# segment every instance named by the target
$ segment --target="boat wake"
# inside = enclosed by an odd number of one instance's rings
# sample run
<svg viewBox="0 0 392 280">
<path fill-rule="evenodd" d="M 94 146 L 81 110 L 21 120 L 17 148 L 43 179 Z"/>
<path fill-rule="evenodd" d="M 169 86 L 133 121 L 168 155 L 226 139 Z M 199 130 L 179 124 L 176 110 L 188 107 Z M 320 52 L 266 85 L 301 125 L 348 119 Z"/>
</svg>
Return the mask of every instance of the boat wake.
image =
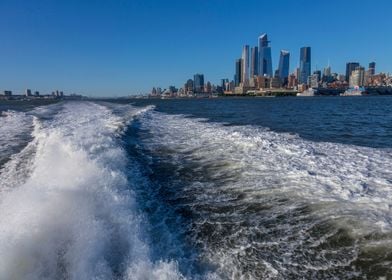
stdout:
<svg viewBox="0 0 392 280">
<path fill-rule="evenodd" d="M 36 119 L 33 144 L 35 150 L 31 162 L 31 172 L 21 185 L 18 181 L 7 184 L 7 191 L 2 192 L 0 198 L 0 274 L 2 279 L 112 279 L 116 278 L 133 279 L 181 279 L 175 262 L 165 261 L 151 262 L 148 245 L 144 242 L 143 229 L 143 215 L 138 212 L 127 169 L 128 160 L 120 142 L 120 135 L 124 131 L 126 123 L 124 119 L 117 116 L 104 106 L 90 103 L 66 103 L 58 107 L 58 112 L 54 118 L 48 121 Z M 128 107 L 128 121 L 145 110 Z M 3 173 L 0 188 L 4 188 L 3 180 L 12 181 L 12 178 L 5 178 L 7 174 Z"/>
<path fill-rule="evenodd" d="M 392 276 L 392 187 L 392 150 L 379 149 L 305 140 L 296 135 L 277 133 L 257 126 L 232 126 L 184 116 L 159 113 L 151 107 L 85 102 L 66 102 L 36 109 L 28 113 L 8 112 L 5 117 L 7 125 L 0 128 L 0 132 L 8 137 L 0 139 L 11 146 L 13 139 L 24 139 L 20 147 L 7 155 L 7 159 L 0 168 L 0 279 L 368 279 L 387 279 Z M 14 120 L 21 128 L 12 130 Z"/>
</svg>

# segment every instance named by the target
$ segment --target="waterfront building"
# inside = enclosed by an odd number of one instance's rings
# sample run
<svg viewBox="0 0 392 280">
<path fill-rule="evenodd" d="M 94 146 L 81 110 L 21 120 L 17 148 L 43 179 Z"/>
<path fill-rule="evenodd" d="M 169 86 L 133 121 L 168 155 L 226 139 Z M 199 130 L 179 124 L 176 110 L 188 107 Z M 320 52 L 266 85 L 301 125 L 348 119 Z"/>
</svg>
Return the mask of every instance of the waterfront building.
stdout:
<svg viewBox="0 0 392 280">
<path fill-rule="evenodd" d="M 321 71 L 315 71 L 313 75 L 309 76 L 308 83 L 308 85 L 312 88 L 317 88 L 319 87 L 320 75 Z"/>
<path fill-rule="evenodd" d="M 185 85 L 185 93 L 188 94 L 193 94 L 194 87 L 194 83 L 192 79 L 188 79 Z"/>
<path fill-rule="evenodd" d="M 257 85 L 259 89 L 266 89 L 270 88 L 270 83 L 271 85 L 270 81 L 271 79 L 269 77 L 265 76 L 258 76 L 257 79 Z"/>
<path fill-rule="evenodd" d="M 25 96 L 32 96 L 32 92 L 31 89 L 26 89 L 25 94 Z"/>
<path fill-rule="evenodd" d="M 319 70 L 317 70 L 313 72 L 313 74 L 318 76 L 317 77 L 318 83 L 321 79 L 321 71 Z"/>
<path fill-rule="evenodd" d="M 338 75 L 337 75 L 336 79 L 338 80 L 336 81 L 342 82 L 346 81 L 346 79 L 345 75 L 341 74 L 340 74 Z"/>
<path fill-rule="evenodd" d="M 285 85 L 286 85 L 288 81 L 290 62 L 290 52 L 285 50 L 281 50 L 280 53 L 279 66 L 278 71 L 278 75 L 282 81 L 284 86 Z"/>
<path fill-rule="evenodd" d="M 300 68 L 298 67 L 296 68 L 294 73 L 297 80 L 299 80 L 300 74 Z"/>
<path fill-rule="evenodd" d="M 304 84 L 306 84 L 308 80 L 308 78 L 311 74 L 311 48 L 309 47 L 302 47 L 300 50 L 300 68 L 299 79 L 299 83 Z"/>
<path fill-rule="evenodd" d="M 246 87 L 249 85 L 249 71 L 250 67 L 249 62 L 249 45 L 245 45 L 243 48 L 242 55 L 242 59 L 241 57 L 242 63 L 241 62 L 242 67 L 241 78 L 243 86 Z"/>
<path fill-rule="evenodd" d="M 332 75 L 331 68 L 329 65 L 325 68 L 324 69 L 323 74 L 321 79 L 322 81 L 327 83 L 332 82 L 333 78 Z"/>
<path fill-rule="evenodd" d="M 259 52 L 259 67 L 258 74 L 261 76 L 266 76 L 271 77 L 273 76 L 272 63 L 271 47 L 269 45 L 268 36 L 264 32 L 259 38 L 259 44 L 258 48 Z"/>
<path fill-rule="evenodd" d="M 194 93 L 203 93 L 204 89 L 204 75 L 202 74 L 195 74 L 194 77 Z"/>
<path fill-rule="evenodd" d="M 297 87 L 298 83 L 298 81 L 296 75 L 293 73 L 289 75 L 288 79 L 288 83 L 287 87 L 289 88 L 293 88 Z"/>
<path fill-rule="evenodd" d="M 274 88 L 275 89 L 280 88 L 282 87 L 282 83 L 280 77 L 274 77 L 270 79 L 270 88 Z"/>
<path fill-rule="evenodd" d="M 256 89 L 258 87 L 257 82 L 257 76 L 252 76 L 254 77 L 250 77 L 249 84 L 249 88 L 252 89 Z"/>
<path fill-rule="evenodd" d="M 365 85 L 365 68 L 363 67 L 358 66 L 352 73 L 350 77 L 350 87 L 361 87 Z"/>
<path fill-rule="evenodd" d="M 208 81 L 205 87 L 205 88 L 204 92 L 208 94 L 211 94 L 212 92 L 212 84 Z"/>
<path fill-rule="evenodd" d="M 34 94 L 34 95 L 38 97 L 40 95 L 39 91 L 35 91 Z"/>
<path fill-rule="evenodd" d="M 238 87 L 242 81 L 242 74 L 241 76 L 242 70 L 242 59 L 238 59 L 236 60 L 235 69 L 235 75 L 234 79 L 235 83 L 235 86 Z"/>
<path fill-rule="evenodd" d="M 357 62 L 348 62 L 346 65 L 346 82 L 349 82 L 350 80 L 351 75 L 354 70 L 361 65 Z"/>
<path fill-rule="evenodd" d="M 256 47 L 252 47 L 251 50 L 250 68 L 250 78 L 251 78 L 258 75 L 259 59 L 259 53 L 257 45 Z"/>
<path fill-rule="evenodd" d="M 3 94 L 5 95 L 3 96 L 12 96 L 12 91 L 8 90 L 4 90 Z"/>
<path fill-rule="evenodd" d="M 371 76 L 375 75 L 376 62 L 375 64 L 375 62 L 371 62 L 370 64 L 369 62 L 369 75 L 371 75 Z"/>
</svg>

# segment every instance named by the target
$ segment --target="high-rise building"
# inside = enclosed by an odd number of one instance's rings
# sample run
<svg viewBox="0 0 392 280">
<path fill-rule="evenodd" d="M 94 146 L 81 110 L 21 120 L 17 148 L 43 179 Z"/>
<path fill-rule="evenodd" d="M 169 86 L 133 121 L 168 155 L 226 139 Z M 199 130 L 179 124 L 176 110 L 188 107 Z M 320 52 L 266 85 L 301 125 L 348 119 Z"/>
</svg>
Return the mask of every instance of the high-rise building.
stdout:
<svg viewBox="0 0 392 280">
<path fill-rule="evenodd" d="M 312 88 L 318 88 L 319 86 L 319 78 L 317 74 L 314 74 L 310 76 L 309 79 L 309 86 Z"/>
<path fill-rule="evenodd" d="M 357 62 L 348 62 L 346 65 L 346 81 L 348 82 L 350 81 L 350 77 L 352 73 L 356 68 L 360 66 L 361 65 Z"/>
<path fill-rule="evenodd" d="M 194 77 L 194 93 L 203 93 L 204 89 L 204 75 L 202 74 L 195 74 Z"/>
<path fill-rule="evenodd" d="M 311 74 L 311 48 L 309 47 L 302 47 L 300 50 L 300 68 L 299 83 L 302 84 L 306 84 L 308 80 L 308 78 Z"/>
<path fill-rule="evenodd" d="M 249 68 L 250 70 L 249 63 L 249 47 L 250 46 L 246 45 L 243 47 L 242 56 L 242 68 L 241 79 L 244 87 L 245 86 L 249 86 Z"/>
<path fill-rule="evenodd" d="M 236 60 L 235 69 L 235 75 L 234 79 L 235 83 L 235 86 L 238 87 L 242 81 L 242 74 L 241 76 L 242 70 L 242 59 L 238 59 Z"/>
<path fill-rule="evenodd" d="M 322 81 L 325 82 L 331 82 L 332 80 L 332 75 L 331 68 L 329 65 L 325 68 L 324 69 L 322 77 Z"/>
<path fill-rule="evenodd" d="M 31 89 L 26 89 L 25 94 L 25 96 L 32 96 L 32 92 Z"/>
<path fill-rule="evenodd" d="M 350 77 L 350 87 L 361 87 L 365 85 L 365 68 L 363 67 L 358 66 L 351 74 Z"/>
<path fill-rule="evenodd" d="M 278 71 L 278 75 L 279 77 L 282 81 L 284 85 L 287 84 L 289 73 L 289 68 L 290 54 L 289 52 L 285 50 L 281 50 L 280 55 L 279 66 Z"/>
<path fill-rule="evenodd" d="M 369 74 L 373 76 L 374 74 L 375 76 L 375 74 L 376 63 L 375 62 L 371 62 L 370 64 L 369 62 Z"/>
<path fill-rule="evenodd" d="M 192 79 L 188 79 L 185 85 L 185 91 L 188 95 L 189 94 L 193 93 L 194 87 L 194 83 Z"/>
<path fill-rule="evenodd" d="M 250 69 L 250 76 L 251 78 L 258 75 L 259 59 L 259 53 L 257 45 L 256 47 L 251 47 L 251 52 Z"/>
<path fill-rule="evenodd" d="M 259 47 L 258 45 L 259 53 L 259 64 L 258 75 L 263 76 L 267 76 L 271 77 L 273 76 L 272 63 L 271 48 L 269 45 L 268 37 L 267 34 L 262 34 L 259 38 Z"/>
</svg>

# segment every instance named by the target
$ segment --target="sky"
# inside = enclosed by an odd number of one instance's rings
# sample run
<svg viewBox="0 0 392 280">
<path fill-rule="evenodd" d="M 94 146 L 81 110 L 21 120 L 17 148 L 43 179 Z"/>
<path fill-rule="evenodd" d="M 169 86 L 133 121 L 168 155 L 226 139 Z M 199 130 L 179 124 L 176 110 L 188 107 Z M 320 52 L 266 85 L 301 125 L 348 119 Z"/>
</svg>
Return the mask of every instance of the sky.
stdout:
<svg viewBox="0 0 392 280">
<path fill-rule="evenodd" d="M 377 63 L 377 72 L 392 72 L 392 0 L 331 0 L 327 1 L 309 0 L 201 0 L 197 1 L 183 0 L 34 0 L 0 0 L 0 90 L 8 89 L 21 93 L 27 88 L 45 93 L 58 89 L 68 93 L 79 93 L 88 96 L 124 96 L 152 91 L 152 86 L 166 88 L 171 85 L 180 87 L 196 73 L 203 73 L 206 81 L 218 84 L 221 78 L 233 79 L 236 58 L 240 58 L 243 44 L 256 45 L 258 36 L 266 32 L 271 40 L 273 68 L 277 68 L 280 49 L 291 51 L 290 71 L 299 65 L 299 48 L 305 46 L 312 46 L 312 70 L 321 69 L 330 62 L 333 72 L 345 73 L 345 62 L 356 61 L 367 67 L 370 60 Z"/>
</svg>

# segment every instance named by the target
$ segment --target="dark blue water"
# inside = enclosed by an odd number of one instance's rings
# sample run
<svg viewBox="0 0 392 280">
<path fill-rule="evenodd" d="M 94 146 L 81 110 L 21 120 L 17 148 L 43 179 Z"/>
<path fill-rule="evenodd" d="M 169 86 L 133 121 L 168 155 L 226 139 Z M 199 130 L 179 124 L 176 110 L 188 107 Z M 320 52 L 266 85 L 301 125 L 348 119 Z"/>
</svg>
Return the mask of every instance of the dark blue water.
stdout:
<svg viewBox="0 0 392 280">
<path fill-rule="evenodd" d="M 330 97 L 300 98 L 296 97 L 288 98 L 238 98 L 216 99 L 186 100 L 138 100 L 132 103 L 139 105 L 152 104 L 156 105 L 156 110 L 171 114 L 182 114 L 207 119 L 213 122 L 221 122 L 231 125 L 253 125 L 265 127 L 278 132 L 288 132 L 297 134 L 304 138 L 316 141 L 336 142 L 363 146 L 385 148 L 392 147 L 392 96 L 371 96 L 367 97 Z"/>
<path fill-rule="evenodd" d="M 0 104 L 0 279 L 52 279 L 363 279 L 392 279 L 392 97 L 250 98 L 159 100 L 145 99 L 59 103 L 47 106 Z"/>
</svg>

